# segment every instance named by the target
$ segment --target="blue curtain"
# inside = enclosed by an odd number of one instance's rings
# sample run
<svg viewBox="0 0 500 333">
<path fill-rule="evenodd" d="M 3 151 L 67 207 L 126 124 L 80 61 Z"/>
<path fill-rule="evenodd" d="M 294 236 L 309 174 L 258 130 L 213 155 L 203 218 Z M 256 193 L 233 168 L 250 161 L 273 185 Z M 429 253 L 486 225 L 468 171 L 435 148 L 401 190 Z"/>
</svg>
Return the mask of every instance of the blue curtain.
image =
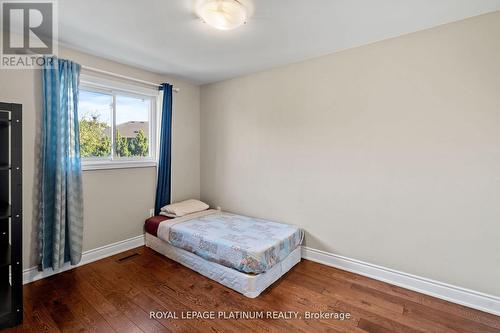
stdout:
<svg viewBox="0 0 500 333">
<path fill-rule="evenodd" d="M 42 70 L 43 82 L 43 106 L 40 174 L 41 178 L 40 191 L 40 206 L 39 251 L 40 269 L 52 268 L 56 270 L 66 262 L 70 262 L 74 265 L 80 262 L 82 253 L 83 217 L 83 204 L 79 139 L 78 104 L 80 65 L 68 60 L 58 59 L 54 57 L 45 57 L 45 65 Z"/>
<path fill-rule="evenodd" d="M 158 216 L 161 208 L 171 202 L 171 154 L 172 132 L 172 85 L 163 82 L 160 89 L 163 90 L 162 114 L 161 118 L 160 147 L 158 169 L 157 183 L 155 207 L 155 212 Z"/>
</svg>

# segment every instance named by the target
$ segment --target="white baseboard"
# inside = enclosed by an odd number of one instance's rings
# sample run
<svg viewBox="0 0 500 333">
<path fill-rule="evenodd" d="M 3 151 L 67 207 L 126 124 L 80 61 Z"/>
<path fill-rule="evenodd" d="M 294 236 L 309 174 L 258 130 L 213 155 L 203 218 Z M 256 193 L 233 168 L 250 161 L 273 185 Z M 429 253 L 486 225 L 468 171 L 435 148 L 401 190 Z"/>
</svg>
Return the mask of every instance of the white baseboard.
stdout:
<svg viewBox="0 0 500 333">
<path fill-rule="evenodd" d="M 65 271 L 108 257 L 127 250 L 142 246 L 145 244 L 144 235 L 140 235 L 132 238 L 83 252 L 81 262 L 77 265 L 72 266 L 68 263 L 58 270 L 56 271 L 50 269 L 40 272 L 37 267 L 34 267 L 23 270 L 23 284 L 31 282 Z"/>
<path fill-rule="evenodd" d="M 302 249 L 302 258 L 344 270 L 408 289 L 455 303 L 500 316 L 500 297 L 490 295 L 437 281 L 421 277 L 365 262 L 303 246 Z"/>
</svg>

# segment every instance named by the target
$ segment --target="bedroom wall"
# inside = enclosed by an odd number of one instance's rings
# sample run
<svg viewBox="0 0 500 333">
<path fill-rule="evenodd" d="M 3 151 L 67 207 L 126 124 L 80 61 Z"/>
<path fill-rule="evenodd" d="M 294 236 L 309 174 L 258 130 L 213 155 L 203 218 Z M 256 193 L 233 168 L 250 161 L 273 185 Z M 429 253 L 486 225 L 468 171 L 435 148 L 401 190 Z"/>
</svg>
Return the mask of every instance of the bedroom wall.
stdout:
<svg viewBox="0 0 500 333">
<path fill-rule="evenodd" d="M 85 251 L 143 234 L 143 220 L 148 217 L 149 209 L 154 207 L 154 200 L 156 183 L 156 168 L 142 168 L 83 171 L 84 201 L 84 229 L 83 250 Z M 182 90 L 174 95 L 173 106 L 173 149 L 172 182 L 173 200 L 199 197 L 200 175 L 199 170 L 200 150 L 199 87 L 173 78 L 166 77 L 72 50 L 63 48 L 59 53 L 59 57 L 71 59 L 81 64 L 153 82 L 170 82 Z M 42 109 L 41 84 L 41 75 L 39 70 L 10 70 L 0 69 L 0 101 L 23 104 L 24 121 L 23 126 L 23 204 L 24 208 L 23 243 L 24 269 L 36 265 L 36 221 L 33 216 L 35 182 L 38 178 L 35 172 L 36 133 L 39 125 L 39 117 Z"/>
<path fill-rule="evenodd" d="M 500 295 L 500 130 L 500 11 L 459 22 L 231 80 L 203 86 L 201 92 L 201 199 L 230 211 L 296 224 L 305 229 L 307 246 L 494 295 Z"/>
</svg>

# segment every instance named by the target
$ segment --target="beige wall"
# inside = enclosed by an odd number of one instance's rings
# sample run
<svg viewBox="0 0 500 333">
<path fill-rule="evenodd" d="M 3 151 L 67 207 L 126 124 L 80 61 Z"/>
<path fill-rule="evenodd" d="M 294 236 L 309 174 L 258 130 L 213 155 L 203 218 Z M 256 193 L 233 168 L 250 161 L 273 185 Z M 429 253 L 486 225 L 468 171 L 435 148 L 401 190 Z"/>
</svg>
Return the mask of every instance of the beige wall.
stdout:
<svg viewBox="0 0 500 333">
<path fill-rule="evenodd" d="M 227 210 L 297 224 L 307 230 L 306 246 L 500 296 L 500 70 L 500 12 L 479 17 L 341 52 L 304 62 L 202 87 L 201 100 L 201 199 Z"/>
<path fill-rule="evenodd" d="M 142 234 L 143 222 L 154 205 L 156 168 L 136 168 L 132 169 L 87 171 L 83 173 L 84 196 L 84 251 L 130 238 Z M 173 199 L 177 200 L 199 196 L 200 177 L 199 168 L 200 152 L 199 87 L 177 80 L 116 63 L 68 49 L 62 49 L 59 53 L 60 57 L 71 59 L 81 64 L 153 82 L 171 82 L 182 90 L 174 95 L 173 110 L 173 148 L 172 183 Z M 23 124 L 23 187 L 24 223 L 23 227 L 24 243 L 24 268 L 31 267 L 36 263 L 36 240 L 35 227 L 37 222 L 33 217 L 33 192 L 37 178 L 35 172 L 36 133 L 42 104 L 40 71 L 28 70 L 10 70 L 0 69 L 0 101 L 23 104 L 24 119 Z"/>
</svg>

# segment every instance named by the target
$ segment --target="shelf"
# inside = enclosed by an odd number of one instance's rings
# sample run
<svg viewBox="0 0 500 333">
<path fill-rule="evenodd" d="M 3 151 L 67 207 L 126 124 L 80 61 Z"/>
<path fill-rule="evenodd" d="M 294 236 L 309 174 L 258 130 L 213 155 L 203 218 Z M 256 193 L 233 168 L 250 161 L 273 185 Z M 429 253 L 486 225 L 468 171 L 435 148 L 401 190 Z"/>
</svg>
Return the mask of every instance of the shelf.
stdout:
<svg viewBox="0 0 500 333">
<path fill-rule="evenodd" d="M 22 219 L 21 210 L 22 190 L 21 184 L 22 180 L 22 106 L 18 104 L 0 102 L 0 223 L 0 330 L 20 324 L 23 318 L 22 279 Z"/>
<path fill-rule="evenodd" d="M 10 244 L 7 243 L 5 244 L 0 245 L 0 267 L 4 267 L 10 265 L 11 259 L 11 248 Z"/>
<path fill-rule="evenodd" d="M 11 217 L 11 208 L 9 204 L 2 202 L 0 202 L 0 219 L 6 219 Z"/>
<path fill-rule="evenodd" d="M 9 283 L 5 285 L 0 286 L 0 317 L 2 317 L 5 315 L 9 315 L 11 311 L 11 301 L 12 289 Z"/>
</svg>

